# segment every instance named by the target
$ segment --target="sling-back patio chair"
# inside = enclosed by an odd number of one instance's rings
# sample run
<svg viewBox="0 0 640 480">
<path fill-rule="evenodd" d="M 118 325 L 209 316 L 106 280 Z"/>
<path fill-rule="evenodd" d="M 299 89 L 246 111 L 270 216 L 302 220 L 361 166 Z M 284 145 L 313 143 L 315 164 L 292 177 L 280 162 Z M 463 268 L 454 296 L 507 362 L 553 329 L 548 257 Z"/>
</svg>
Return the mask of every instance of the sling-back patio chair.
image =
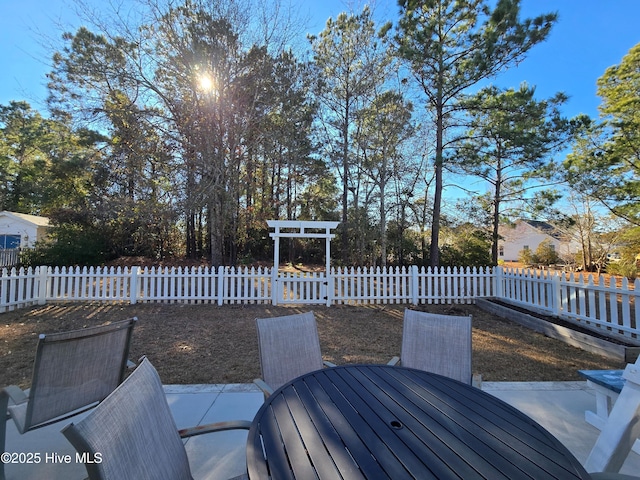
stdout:
<svg viewBox="0 0 640 480">
<path fill-rule="evenodd" d="M 85 465 L 90 480 L 120 480 L 125 479 L 148 480 L 181 480 L 192 479 L 191 470 L 185 447 L 181 439 L 206 433 L 238 429 L 249 429 L 252 422 L 243 420 L 219 422 L 181 430 L 177 428 L 158 374 L 149 360 L 144 358 L 127 379 L 81 421 L 67 426 L 61 431 L 83 458 L 87 459 Z M 243 475 L 235 478 L 247 478 Z"/>
<path fill-rule="evenodd" d="M 387 364 L 392 365 L 400 364 L 403 366 L 422 370 L 443 375 L 479 387 L 481 383 L 481 375 L 472 373 L 472 316 L 462 316 L 444 315 L 405 309 L 403 323 L 403 333 L 400 357 L 394 357 Z"/>
<path fill-rule="evenodd" d="M 133 328 L 137 320 L 136 317 L 104 325 L 66 332 L 50 334 L 41 334 L 38 341 L 30 389 L 25 391 L 14 385 L 3 388 L 0 392 L 0 412 L 2 420 L 0 427 L 0 448 L 5 452 L 6 423 L 9 418 L 13 419 L 17 429 L 20 434 L 63 420 L 93 407 L 105 398 L 122 382 L 126 368 L 132 363 L 128 361 L 129 350 Z M 0 479 L 4 479 L 4 466 L 0 461 Z"/>
<path fill-rule="evenodd" d="M 612 409 L 610 414 L 585 463 L 585 469 L 591 474 L 593 478 L 601 480 L 610 479 L 640 478 L 627 476 L 617 473 L 623 465 L 635 442 L 640 436 L 640 356 L 634 364 L 628 364 L 622 376 L 626 381 Z"/>
<path fill-rule="evenodd" d="M 336 365 L 322 359 L 318 333 L 314 313 L 312 312 L 276 317 L 256 319 L 261 372 L 262 377 L 253 381 L 267 397 L 286 382 L 306 373 L 324 368 L 323 366 L 332 367 Z"/>
</svg>

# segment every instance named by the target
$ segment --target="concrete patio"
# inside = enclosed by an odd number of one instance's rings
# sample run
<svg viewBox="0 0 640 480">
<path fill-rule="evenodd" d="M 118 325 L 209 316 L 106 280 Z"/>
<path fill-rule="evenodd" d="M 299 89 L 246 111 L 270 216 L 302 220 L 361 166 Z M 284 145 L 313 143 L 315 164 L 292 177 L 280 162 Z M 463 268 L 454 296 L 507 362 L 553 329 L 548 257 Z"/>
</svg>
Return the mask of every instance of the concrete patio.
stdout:
<svg viewBox="0 0 640 480">
<path fill-rule="evenodd" d="M 584 411 L 595 409 L 595 393 L 583 382 L 485 382 L 482 388 L 526 413 L 554 434 L 581 462 L 585 461 L 600 431 L 584 421 Z M 166 385 L 167 398 L 179 428 L 223 420 L 240 419 L 251 420 L 263 401 L 263 396 L 253 385 L 234 384 L 230 385 Z M 7 452 L 40 453 L 40 463 L 21 465 L 12 464 L 4 465 L 8 480 L 79 479 L 87 477 L 84 465 L 75 461 L 75 451 L 59 431 L 72 419 L 22 435 L 18 434 L 12 421 L 7 422 Z M 186 448 L 191 462 L 194 478 L 215 480 L 228 478 L 243 473 L 245 466 L 245 448 L 246 430 L 210 434 L 192 438 L 187 441 Z M 631 452 L 621 472 L 636 475 L 640 472 L 640 455 Z"/>
</svg>

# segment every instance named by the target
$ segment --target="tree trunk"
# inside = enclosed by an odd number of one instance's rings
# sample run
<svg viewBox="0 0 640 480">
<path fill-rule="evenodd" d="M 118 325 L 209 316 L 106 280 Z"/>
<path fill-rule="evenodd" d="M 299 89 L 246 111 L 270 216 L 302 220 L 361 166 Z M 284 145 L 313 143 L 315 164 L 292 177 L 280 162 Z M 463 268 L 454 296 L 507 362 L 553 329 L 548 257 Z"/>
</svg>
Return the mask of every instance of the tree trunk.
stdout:
<svg viewBox="0 0 640 480">
<path fill-rule="evenodd" d="M 342 232 L 342 238 L 341 242 L 342 252 L 342 260 L 345 265 L 348 263 L 348 249 L 349 245 L 348 236 L 348 165 L 348 106 L 345 112 L 346 121 L 343 127 L 343 175 L 342 210 L 342 220 L 341 224 Z"/>
<path fill-rule="evenodd" d="M 442 174 L 443 168 L 443 139 L 444 131 L 442 93 L 440 81 L 436 102 L 436 147 L 435 170 L 435 185 L 430 249 L 430 267 L 435 268 L 440 266 L 439 244 L 440 222 L 441 207 L 443 184 Z"/>
<path fill-rule="evenodd" d="M 224 214 L 225 216 L 223 199 L 218 191 L 217 193 L 214 188 L 209 210 L 210 242 L 210 251 L 211 267 L 217 267 L 223 265 L 224 253 Z"/>
<path fill-rule="evenodd" d="M 381 179 L 380 188 L 380 241 L 381 267 L 385 268 L 387 264 L 387 246 L 386 223 L 385 189 L 386 183 L 384 179 Z M 386 163 L 384 163 L 382 171 L 386 173 Z"/>
<path fill-rule="evenodd" d="M 195 258 L 197 250 L 196 233 L 196 227 L 195 214 L 190 208 L 186 215 L 186 254 L 187 258 Z"/>
<path fill-rule="evenodd" d="M 500 204 L 502 180 L 502 166 L 499 152 L 500 152 L 499 148 L 498 155 L 496 173 L 496 178 L 494 200 L 492 234 L 492 248 L 491 252 L 492 258 L 492 263 L 497 266 L 498 262 L 498 245 L 499 235 L 500 213 Z"/>
</svg>

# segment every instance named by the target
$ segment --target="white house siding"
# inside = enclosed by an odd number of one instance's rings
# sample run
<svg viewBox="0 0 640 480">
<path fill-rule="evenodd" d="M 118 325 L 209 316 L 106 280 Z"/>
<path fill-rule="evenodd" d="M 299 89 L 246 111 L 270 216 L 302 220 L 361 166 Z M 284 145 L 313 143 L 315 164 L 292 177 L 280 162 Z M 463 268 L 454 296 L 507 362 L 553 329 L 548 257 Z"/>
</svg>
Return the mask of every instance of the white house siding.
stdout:
<svg viewBox="0 0 640 480">
<path fill-rule="evenodd" d="M 2 211 L 0 214 L 0 235 L 3 239 L 6 235 L 13 236 L 20 236 L 20 248 L 29 248 L 34 246 L 36 241 L 40 240 L 46 236 L 49 225 L 49 220 L 45 217 L 23 214 L 12 212 Z"/>
<path fill-rule="evenodd" d="M 548 241 L 554 246 L 556 251 L 561 258 L 566 258 L 571 256 L 577 252 L 578 248 L 575 242 L 565 242 L 560 239 L 553 236 L 530 224 L 526 221 L 521 220 L 516 222 L 515 226 L 502 226 L 500 229 L 500 234 L 502 238 L 499 242 L 499 249 L 501 254 L 499 260 L 510 261 L 518 261 L 520 252 L 527 246 L 533 253 L 543 241 Z"/>
</svg>

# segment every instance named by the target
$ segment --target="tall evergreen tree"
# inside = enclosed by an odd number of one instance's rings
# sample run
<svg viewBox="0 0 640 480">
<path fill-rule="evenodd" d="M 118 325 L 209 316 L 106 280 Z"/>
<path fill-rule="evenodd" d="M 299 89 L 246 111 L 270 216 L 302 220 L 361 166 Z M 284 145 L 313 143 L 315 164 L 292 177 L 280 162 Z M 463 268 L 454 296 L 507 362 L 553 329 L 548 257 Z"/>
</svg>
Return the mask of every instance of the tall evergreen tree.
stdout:
<svg viewBox="0 0 640 480">
<path fill-rule="evenodd" d="M 9 106 L 0 106 L 0 209 L 26 213 L 36 213 L 41 211 L 42 205 L 38 197 L 43 197 L 43 188 L 39 187 L 51 161 L 47 151 L 47 146 L 49 134 L 48 122 L 37 112 L 33 111 L 26 102 L 10 102 Z"/>
<path fill-rule="evenodd" d="M 359 127 L 361 134 L 359 141 L 363 156 L 362 166 L 365 173 L 376 187 L 378 200 L 378 208 L 379 232 L 376 238 L 380 256 L 380 264 L 384 267 L 387 263 L 387 215 L 392 203 L 391 198 L 395 198 L 389 186 L 393 179 L 403 183 L 405 175 L 411 171 L 402 150 L 409 137 L 414 133 L 411 123 L 412 105 L 406 102 L 400 93 L 389 91 L 375 97 L 368 108 L 363 109 L 359 117 Z"/>
<path fill-rule="evenodd" d="M 0 105 L 0 209 L 30 214 L 49 215 L 56 210 L 70 208 L 82 204 L 91 187 L 90 171 L 94 160 L 100 157 L 95 143 L 103 138 L 94 132 L 83 130 L 74 131 L 66 122 L 56 119 L 47 119 L 25 102 L 10 102 L 9 106 Z"/>
<path fill-rule="evenodd" d="M 314 62 L 318 75 L 316 93 L 320 106 L 321 127 L 324 131 L 323 139 L 327 155 L 337 172 L 341 183 L 341 223 L 340 227 L 342 258 L 343 262 L 349 262 L 349 240 L 351 225 L 349 217 L 349 193 L 353 191 L 354 201 L 358 187 L 358 166 L 356 118 L 360 109 L 367 105 L 373 97 L 377 86 L 387 78 L 386 69 L 390 62 L 388 50 L 380 38 L 384 38 L 389 28 L 387 24 L 377 32 L 370 8 L 365 7 L 360 14 L 341 13 L 335 20 L 329 19 L 324 30 L 319 36 L 311 38 Z"/>
<path fill-rule="evenodd" d="M 434 117 L 436 144 L 434 164 L 435 172 L 435 185 L 431 231 L 430 262 L 433 267 L 439 265 L 439 242 L 440 220 L 443 185 L 444 152 L 449 138 L 447 134 L 454 124 L 454 116 L 459 108 L 457 102 L 465 90 L 482 80 L 491 77 L 522 60 L 529 49 L 546 38 L 556 19 L 556 14 L 548 14 L 520 21 L 520 0 L 499 0 L 492 10 L 487 0 L 399 0 L 401 15 L 396 38 L 400 55 L 409 62 L 411 69 L 427 100 L 427 107 Z"/>
<path fill-rule="evenodd" d="M 542 200 L 540 195 L 528 196 L 527 192 L 539 185 L 530 183 L 535 179 L 549 178 L 553 172 L 552 156 L 570 140 L 571 124 L 560 113 L 559 108 L 566 100 L 566 96 L 560 93 L 550 99 L 538 101 L 534 97 L 535 89 L 524 84 L 518 89 L 501 90 L 496 87 L 487 87 L 460 103 L 468 112 L 470 127 L 463 141 L 458 142 L 449 161 L 459 166 L 465 173 L 479 177 L 489 184 L 492 231 L 492 262 L 498 264 L 498 230 L 505 205 L 510 203 Z M 547 200 L 550 196 L 548 192 L 542 197 Z"/>
<path fill-rule="evenodd" d="M 608 68 L 598 80 L 598 95 L 603 99 L 599 108 L 602 121 L 589 124 L 576 141 L 572 152 L 565 163 L 567 180 L 576 190 L 596 198 L 615 214 L 635 224 L 640 226 L 640 204 L 637 199 L 640 195 L 640 43 L 632 48 L 619 64 Z"/>
</svg>

